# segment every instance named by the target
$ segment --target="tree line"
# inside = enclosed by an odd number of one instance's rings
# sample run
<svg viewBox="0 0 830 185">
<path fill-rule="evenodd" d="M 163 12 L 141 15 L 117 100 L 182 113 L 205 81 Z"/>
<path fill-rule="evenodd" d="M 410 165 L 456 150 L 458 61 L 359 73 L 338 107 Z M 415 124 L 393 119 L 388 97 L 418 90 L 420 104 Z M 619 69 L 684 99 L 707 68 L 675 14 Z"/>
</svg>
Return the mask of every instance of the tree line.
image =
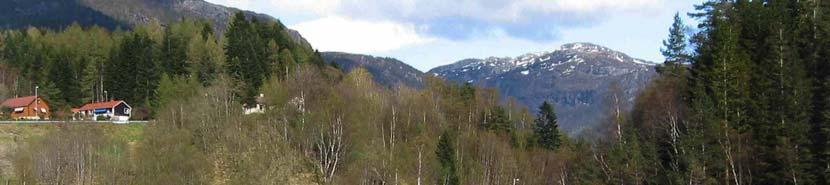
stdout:
<svg viewBox="0 0 830 185">
<path fill-rule="evenodd" d="M 238 97 L 252 104 L 263 79 L 271 78 L 271 74 L 283 77 L 298 64 L 309 63 L 323 66 L 322 58 L 309 46 L 295 43 L 281 23 L 272 21 L 261 21 L 237 12 L 226 34 L 216 36 L 208 21 L 185 20 L 165 25 L 155 22 L 145 25 L 140 25 L 128 31 L 119 29 L 111 31 L 95 26 L 85 28 L 75 23 L 60 31 L 30 27 L 24 30 L 5 30 L 0 35 L 0 84 L 3 90 L 0 94 L 1 98 L 34 95 L 36 86 L 39 94 L 44 97 L 57 112 L 56 117 L 68 117 L 70 107 L 77 107 L 89 102 L 111 99 L 125 100 L 138 109 L 137 119 L 152 117 L 154 109 L 159 107 L 159 85 L 163 79 L 192 79 L 205 86 L 210 85 L 219 74 L 229 74 L 239 86 Z"/>
<path fill-rule="evenodd" d="M 627 173 L 625 168 L 607 168 L 619 173 L 611 180 L 627 184 L 828 184 L 828 179 L 828 107 L 828 50 L 830 21 L 828 1 L 775 1 L 711 0 L 696 6 L 697 12 L 688 14 L 699 22 L 696 28 L 687 27 L 678 14 L 661 51 L 667 60 L 658 69 L 662 76 L 641 94 L 627 124 L 622 127 L 623 139 L 616 144 L 625 148 L 627 153 L 635 154 L 626 162 L 640 164 Z"/>
</svg>

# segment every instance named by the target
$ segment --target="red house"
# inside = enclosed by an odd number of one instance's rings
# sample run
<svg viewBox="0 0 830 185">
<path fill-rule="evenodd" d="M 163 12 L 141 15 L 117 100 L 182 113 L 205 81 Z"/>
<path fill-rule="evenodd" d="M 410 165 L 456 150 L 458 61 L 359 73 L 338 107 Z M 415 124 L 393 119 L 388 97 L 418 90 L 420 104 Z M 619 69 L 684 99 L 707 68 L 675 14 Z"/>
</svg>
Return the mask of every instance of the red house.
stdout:
<svg viewBox="0 0 830 185">
<path fill-rule="evenodd" d="M 0 106 L 1 107 L 9 108 L 11 110 L 9 114 L 11 119 L 18 120 L 39 120 L 44 119 L 49 120 L 51 113 L 47 102 L 42 99 L 42 97 L 30 96 L 26 97 L 12 98 L 4 101 Z"/>
</svg>

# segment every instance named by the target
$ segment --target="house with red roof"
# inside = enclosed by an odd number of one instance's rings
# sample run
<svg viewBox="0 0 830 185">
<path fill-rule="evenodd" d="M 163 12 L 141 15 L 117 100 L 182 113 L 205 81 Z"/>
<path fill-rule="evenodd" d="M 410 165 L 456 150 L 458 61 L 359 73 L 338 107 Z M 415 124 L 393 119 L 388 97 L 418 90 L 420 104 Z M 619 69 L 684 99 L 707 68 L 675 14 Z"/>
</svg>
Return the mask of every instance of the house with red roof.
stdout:
<svg viewBox="0 0 830 185">
<path fill-rule="evenodd" d="M 25 97 L 11 98 L 3 101 L 0 107 L 8 108 L 9 112 L 8 113 L 10 118 L 14 120 L 39 120 L 44 119 L 49 120 L 51 113 L 49 107 L 46 101 L 44 101 L 42 97 L 36 96 L 27 96 Z"/>
<path fill-rule="evenodd" d="M 125 101 L 119 100 L 111 100 L 109 101 L 97 102 L 93 102 L 85 104 L 81 107 L 72 109 L 73 113 L 73 119 L 80 120 L 108 120 L 120 122 L 124 122 L 129 121 L 131 114 L 131 108 Z"/>
</svg>

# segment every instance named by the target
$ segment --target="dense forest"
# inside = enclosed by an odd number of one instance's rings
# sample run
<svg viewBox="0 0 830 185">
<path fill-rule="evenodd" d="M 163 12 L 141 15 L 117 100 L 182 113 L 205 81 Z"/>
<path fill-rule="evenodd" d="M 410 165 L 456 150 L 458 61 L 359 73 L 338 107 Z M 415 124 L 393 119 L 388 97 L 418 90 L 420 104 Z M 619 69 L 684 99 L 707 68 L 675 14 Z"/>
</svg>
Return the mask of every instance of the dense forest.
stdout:
<svg viewBox="0 0 830 185">
<path fill-rule="evenodd" d="M 830 181 L 830 39 L 830 1 L 710 0 L 696 7 L 697 11 L 689 15 L 700 23 L 696 28 L 687 27 L 678 14 L 662 49 L 666 62 L 657 67 L 661 75 L 640 95 L 630 113 L 622 110 L 618 91 L 607 94 L 607 121 L 593 131 L 576 137 L 560 134 L 553 105 L 529 108 L 499 96 L 496 90 L 451 83 L 429 77 L 423 90 L 404 87 L 387 88 L 377 85 L 366 70 L 358 69 L 345 73 L 327 64 L 310 48 L 292 43 L 279 23 L 260 22 L 237 14 L 225 35 L 214 36 L 209 26 L 198 21 L 183 21 L 175 24 L 139 26 L 130 31 L 108 31 L 102 28 L 73 26 L 61 31 L 33 29 L 0 33 L 0 97 L 29 94 L 37 84 L 52 105 L 65 111 L 84 102 L 106 98 L 124 99 L 142 108 L 151 122 L 144 127 L 140 139 L 132 140 L 101 134 L 101 128 L 79 125 L 65 125 L 41 138 L 23 141 L 13 155 L 14 175 L 5 182 L 25 184 L 826 184 Z M 265 114 L 242 115 L 241 107 L 259 101 L 269 107 Z"/>
</svg>

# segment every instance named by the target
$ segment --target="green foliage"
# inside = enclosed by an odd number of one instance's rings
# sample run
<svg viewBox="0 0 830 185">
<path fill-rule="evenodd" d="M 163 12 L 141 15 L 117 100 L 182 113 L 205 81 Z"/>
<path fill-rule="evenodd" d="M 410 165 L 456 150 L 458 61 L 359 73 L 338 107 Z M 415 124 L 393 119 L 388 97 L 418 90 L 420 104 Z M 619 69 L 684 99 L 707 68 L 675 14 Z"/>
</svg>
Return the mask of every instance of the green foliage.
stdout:
<svg viewBox="0 0 830 185">
<path fill-rule="evenodd" d="M 663 64 L 663 65 L 657 68 L 660 73 L 676 75 L 682 74 L 681 70 L 685 68 L 684 65 L 688 63 L 689 59 L 687 52 L 687 41 L 685 31 L 687 30 L 678 12 L 674 18 L 674 22 L 670 28 L 668 39 L 663 41 L 663 47 L 661 50 L 662 55 L 667 59 Z"/>
<path fill-rule="evenodd" d="M 77 101 L 81 99 L 81 95 L 78 76 L 68 57 L 58 57 L 53 61 L 49 67 L 48 77 L 46 82 L 50 83 L 56 87 L 61 94 L 52 94 L 50 96 L 54 106 L 61 107 L 72 105 L 80 105 L 82 102 Z"/>
<path fill-rule="evenodd" d="M 250 20 L 241 12 L 238 12 L 234 17 L 225 36 L 227 40 L 225 47 L 225 53 L 227 57 L 226 72 L 243 86 L 237 94 L 248 105 L 254 105 L 255 101 L 254 97 L 258 95 L 258 91 L 266 79 L 276 74 L 284 77 L 293 65 L 297 63 L 306 63 L 314 54 L 304 47 L 299 47 L 295 44 L 287 39 L 288 37 L 284 27 L 280 23 L 262 22 L 254 18 Z M 286 50 L 290 51 L 290 55 L 285 53 Z"/>
<path fill-rule="evenodd" d="M 191 67 L 190 73 L 194 75 L 203 86 L 208 86 L 217 78 L 217 74 L 221 73 L 221 68 L 225 62 L 225 55 L 220 43 L 211 35 L 204 37 L 193 37 L 190 42 L 190 46 L 188 48 L 187 57 Z"/>
<path fill-rule="evenodd" d="M 512 129 L 513 126 L 506 114 L 506 111 L 500 106 L 495 106 L 492 110 L 484 113 L 484 115 L 482 127 L 488 130 L 499 132 L 504 132 L 509 133 Z"/>
<path fill-rule="evenodd" d="M 278 72 L 277 74 L 284 77 L 290 72 L 293 71 L 294 66 L 296 66 L 296 62 L 295 61 L 292 53 L 287 49 L 282 49 L 278 55 L 279 59 Z"/>
<path fill-rule="evenodd" d="M 563 137 L 560 132 L 558 128 L 557 117 L 552 104 L 551 106 L 546 100 L 539 108 L 539 112 L 535 121 L 535 131 L 538 144 L 542 147 L 549 150 L 556 150 L 561 146 Z"/>
<path fill-rule="evenodd" d="M 134 107 L 150 107 L 156 100 L 156 91 L 161 74 L 158 64 L 157 55 L 157 51 L 154 46 L 155 42 L 151 40 L 148 34 L 143 32 L 136 32 L 128 35 L 120 45 L 118 49 L 113 55 L 105 68 L 105 73 L 104 86 L 108 91 L 110 98 L 118 99 L 127 101 Z"/>
<path fill-rule="evenodd" d="M 182 76 L 188 74 L 187 70 L 189 67 L 187 61 L 187 53 L 188 47 L 187 42 L 191 39 L 184 33 L 177 30 L 188 25 L 184 24 L 174 24 L 165 28 L 163 40 L 161 44 L 161 69 L 163 69 L 166 74 L 176 76 Z M 194 32 L 185 32 L 189 34 Z"/>
<path fill-rule="evenodd" d="M 662 50 L 666 60 L 659 77 L 640 94 L 631 112 L 615 111 L 604 125 L 616 132 L 596 131 L 607 136 L 570 141 L 559 129 L 553 105 L 544 102 L 535 117 L 504 100 L 492 89 L 477 88 L 471 84 L 453 84 L 428 76 L 425 89 L 384 89 L 375 84 L 367 70 L 358 69 L 346 74 L 323 63 L 318 53 L 306 45 L 293 42 L 281 23 L 256 20 L 237 13 L 223 38 L 216 39 L 211 28 L 202 22 L 175 23 L 163 30 L 159 24 L 138 27 L 133 31 L 110 33 L 99 28 L 70 27 L 61 32 L 33 28 L 0 34 L 0 66 L 16 84 L 0 83 L 0 96 L 32 94 L 35 86 L 57 109 L 65 109 L 90 100 L 102 99 L 104 90 L 113 98 L 128 100 L 132 106 L 151 108 L 157 117 L 131 145 L 120 142 L 96 142 L 100 138 L 67 134 L 58 136 L 96 141 L 77 146 L 49 135 L 45 140 L 23 147 L 16 160 L 16 179 L 29 183 L 71 184 L 79 176 L 93 176 L 97 184 L 291 184 L 318 183 L 341 184 L 503 184 L 725 184 L 821 184 L 828 181 L 830 121 L 830 61 L 830 33 L 830 6 L 806 1 L 706 1 L 693 15 L 700 23 L 697 32 L 687 38 L 681 16 L 677 15 Z M 70 165 L 57 171 L 61 178 L 40 173 L 36 164 L 55 159 L 50 152 L 62 149 L 89 154 L 89 161 L 107 161 L 107 169 L 75 174 Z M 239 106 L 252 104 L 258 94 L 264 94 L 265 114 L 242 115 Z"/>
<path fill-rule="evenodd" d="M 438 143 L 437 148 L 435 152 L 439 161 L 441 168 L 440 174 L 441 176 L 440 181 L 436 184 L 459 185 L 460 183 L 458 175 L 456 161 L 454 152 L 453 141 L 452 137 L 449 132 L 450 131 L 445 131 L 441 136 Z"/>
<path fill-rule="evenodd" d="M 195 79 L 189 78 L 175 77 L 171 77 L 167 75 L 163 75 L 159 83 L 158 90 L 157 89 L 158 97 L 158 102 L 157 107 L 165 107 L 169 103 L 177 99 L 184 97 L 189 97 L 196 96 L 200 85 Z"/>
</svg>

